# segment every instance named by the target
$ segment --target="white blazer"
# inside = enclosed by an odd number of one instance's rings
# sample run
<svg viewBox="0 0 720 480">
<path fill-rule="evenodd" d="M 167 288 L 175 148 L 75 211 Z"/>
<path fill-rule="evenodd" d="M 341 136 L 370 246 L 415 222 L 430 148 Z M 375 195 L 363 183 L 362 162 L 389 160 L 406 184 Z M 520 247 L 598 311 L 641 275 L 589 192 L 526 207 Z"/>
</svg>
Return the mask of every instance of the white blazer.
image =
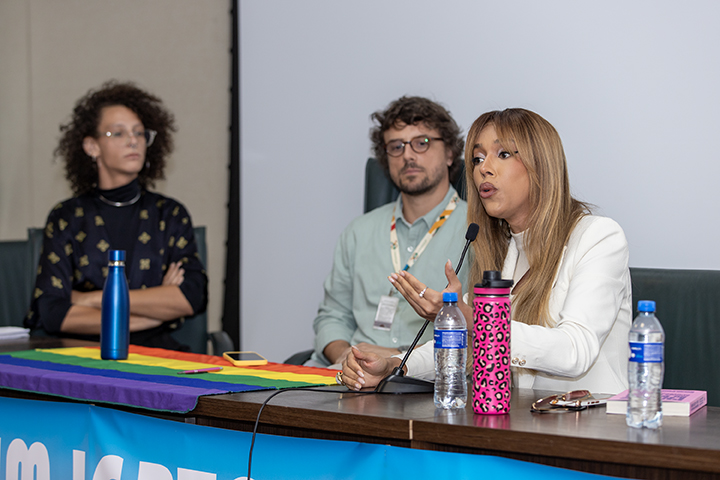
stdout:
<svg viewBox="0 0 720 480">
<path fill-rule="evenodd" d="M 577 389 L 587 389 L 594 393 L 618 393 L 627 389 L 628 333 L 632 322 L 631 285 L 629 270 L 629 250 L 622 228 L 612 219 L 590 215 L 582 218 L 573 230 L 564 251 L 553 285 L 549 303 L 549 312 L 556 325 L 551 328 L 511 321 L 511 357 L 514 386 L 562 392 Z M 407 363 L 409 375 L 430 379 L 434 378 L 433 344 L 431 340 L 411 353 Z M 519 251 L 511 238 L 502 273 L 503 278 L 512 278 Z"/>
</svg>

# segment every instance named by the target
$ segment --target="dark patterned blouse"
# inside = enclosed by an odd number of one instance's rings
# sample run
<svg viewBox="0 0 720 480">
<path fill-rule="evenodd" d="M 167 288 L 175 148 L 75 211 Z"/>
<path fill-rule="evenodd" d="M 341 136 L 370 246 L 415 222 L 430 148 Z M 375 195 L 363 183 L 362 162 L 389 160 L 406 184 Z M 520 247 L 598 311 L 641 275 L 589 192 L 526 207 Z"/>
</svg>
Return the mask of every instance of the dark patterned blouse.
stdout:
<svg viewBox="0 0 720 480">
<path fill-rule="evenodd" d="M 52 334 L 59 334 L 61 324 L 71 305 L 71 291 L 76 290 L 84 292 L 102 289 L 107 275 L 108 249 L 126 249 L 126 273 L 130 290 L 159 286 L 170 263 L 182 261 L 185 274 L 180 288 L 196 314 L 204 311 L 207 301 L 207 278 L 202 264 L 198 256 L 191 219 L 185 207 L 175 200 L 153 192 L 142 191 L 140 199 L 131 205 L 118 208 L 104 204 L 96 193 L 71 198 L 58 204 L 50 213 L 47 220 L 31 306 L 25 321 L 26 327 Z M 153 337 L 168 337 L 172 322 L 166 322 L 160 327 L 131 335 L 131 343 L 177 349 L 180 344 L 172 345 Z"/>
</svg>

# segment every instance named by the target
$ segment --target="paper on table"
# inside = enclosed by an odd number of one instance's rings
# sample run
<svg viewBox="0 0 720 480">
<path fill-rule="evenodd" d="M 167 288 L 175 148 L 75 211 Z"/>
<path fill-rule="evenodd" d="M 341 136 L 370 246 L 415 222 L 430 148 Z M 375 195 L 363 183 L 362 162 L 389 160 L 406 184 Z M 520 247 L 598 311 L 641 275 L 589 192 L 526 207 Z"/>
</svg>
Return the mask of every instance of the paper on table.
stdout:
<svg viewBox="0 0 720 480">
<path fill-rule="evenodd" d="M 11 326 L 0 327 L 0 340 L 11 340 L 28 338 L 30 330 L 26 328 Z"/>
</svg>

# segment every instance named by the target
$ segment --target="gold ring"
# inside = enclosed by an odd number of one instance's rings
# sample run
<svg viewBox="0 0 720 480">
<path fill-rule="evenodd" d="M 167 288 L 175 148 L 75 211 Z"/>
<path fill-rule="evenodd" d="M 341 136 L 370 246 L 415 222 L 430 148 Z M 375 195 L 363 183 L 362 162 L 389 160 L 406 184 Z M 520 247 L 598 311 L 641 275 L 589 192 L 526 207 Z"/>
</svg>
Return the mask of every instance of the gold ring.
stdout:
<svg viewBox="0 0 720 480">
<path fill-rule="evenodd" d="M 424 295 L 428 287 L 427 286 L 419 293 L 419 297 L 421 298 L 424 298 Z"/>
<path fill-rule="evenodd" d="M 341 371 L 337 373 L 335 378 L 338 385 L 343 385 L 342 376 L 343 376 L 343 372 Z"/>
</svg>

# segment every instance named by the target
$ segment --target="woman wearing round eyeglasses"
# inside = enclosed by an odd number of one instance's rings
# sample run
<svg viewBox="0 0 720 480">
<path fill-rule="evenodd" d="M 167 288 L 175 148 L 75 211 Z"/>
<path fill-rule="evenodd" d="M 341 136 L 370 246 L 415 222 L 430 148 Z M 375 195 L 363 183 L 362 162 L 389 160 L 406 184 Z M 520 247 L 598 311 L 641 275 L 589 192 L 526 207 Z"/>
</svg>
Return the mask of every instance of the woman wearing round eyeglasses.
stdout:
<svg viewBox="0 0 720 480">
<path fill-rule="evenodd" d="M 515 280 L 512 291 L 511 358 L 513 385 L 517 387 L 564 391 L 582 388 L 597 393 L 617 393 L 627 388 L 627 337 L 631 322 L 631 288 L 628 264 L 628 245 L 621 227 L 609 218 L 591 215 L 588 206 L 571 197 L 565 156 L 559 135 L 547 121 L 535 113 L 520 108 L 485 113 L 475 121 L 468 134 L 465 152 L 467 182 L 476 187 L 468 189 L 468 221 L 481 226 L 474 245 L 468 285 L 480 284 L 484 270 L 501 270 L 503 278 Z M 400 363 L 400 358 L 384 358 L 354 349 L 343 365 L 342 382 L 353 389 L 375 385 Z M 408 272 L 401 272 L 388 278 L 422 318 L 433 319 L 442 305 L 442 293 L 432 290 Z M 411 353 L 406 366 L 408 375 L 434 379 L 433 344 L 429 342 Z M 448 261 L 445 271 L 449 284 L 445 291 L 457 292 L 462 298 L 463 286 Z M 471 325 L 473 308 L 462 300 L 458 304 Z"/>
<path fill-rule="evenodd" d="M 108 250 L 126 250 L 126 272 L 130 289 L 130 341 L 134 344 L 182 350 L 188 349 L 169 335 L 177 320 L 204 311 L 207 301 L 207 279 L 198 256 L 190 217 L 184 206 L 175 200 L 147 190 L 158 179 L 163 178 L 166 158 L 173 149 L 172 133 L 175 129 L 173 115 L 166 110 L 159 98 L 138 88 L 134 84 L 111 81 L 89 92 L 76 103 L 70 122 L 60 127 L 62 136 L 54 154 L 65 161 L 66 175 L 75 196 L 56 205 L 48 216 L 31 307 L 25 322 L 35 333 L 96 338 L 100 331 L 100 314 L 102 291 L 107 270 Z"/>
</svg>

